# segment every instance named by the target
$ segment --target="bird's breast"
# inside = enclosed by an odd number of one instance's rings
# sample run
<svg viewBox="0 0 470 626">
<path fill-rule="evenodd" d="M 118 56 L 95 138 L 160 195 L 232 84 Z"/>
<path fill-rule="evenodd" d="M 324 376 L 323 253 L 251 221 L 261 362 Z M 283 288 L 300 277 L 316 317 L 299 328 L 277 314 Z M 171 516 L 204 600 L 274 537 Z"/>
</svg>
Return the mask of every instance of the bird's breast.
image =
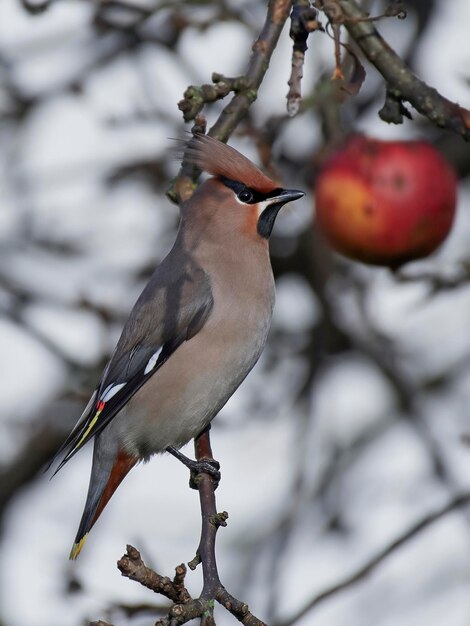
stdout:
<svg viewBox="0 0 470 626">
<path fill-rule="evenodd" d="M 125 427 L 122 432 L 125 446 L 129 452 L 145 457 L 171 446 L 179 447 L 201 432 L 225 404 L 256 363 L 264 347 L 270 326 L 274 299 L 274 287 L 270 270 L 264 280 L 255 285 L 252 277 L 244 281 L 237 277 L 222 282 L 213 276 L 211 283 L 214 304 L 210 316 L 201 330 L 188 341 L 184 342 L 158 371 L 135 395 L 121 413 Z"/>
</svg>

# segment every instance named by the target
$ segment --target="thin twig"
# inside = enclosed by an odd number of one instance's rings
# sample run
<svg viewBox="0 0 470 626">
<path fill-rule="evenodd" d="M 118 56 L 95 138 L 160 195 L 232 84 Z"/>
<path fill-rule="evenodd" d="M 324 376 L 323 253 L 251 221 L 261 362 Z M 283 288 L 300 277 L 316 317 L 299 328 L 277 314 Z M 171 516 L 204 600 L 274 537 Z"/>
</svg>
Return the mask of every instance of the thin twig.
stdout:
<svg viewBox="0 0 470 626">
<path fill-rule="evenodd" d="M 440 275 L 431 271 L 425 271 L 414 274 L 401 270 L 395 273 L 396 280 L 401 283 L 427 283 L 429 291 L 428 296 L 429 297 L 441 292 L 455 290 L 463 287 L 467 287 L 470 281 L 470 262 L 467 260 L 461 261 L 454 275 Z"/>
<path fill-rule="evenodd" d="M 312 610 L 325 600 L 329 598 L 361 581 L 387 558 L 399 548 L 408 542 L 421 532 L 431 525 L 456 509 L 470 504 L 470 492 L 458 495 L 445 505 L 438 509 L 426 515 L 388 545 L 378 552 L 357 570 L 353 573 L 334 585 L 326 589 L 311 600 L 302 608 L 286 620 L 277 622 L 274 626 L 291 626 L 296 623 Z"/>
<path fill-rule="evenodd" d="M 252 49 L 252 53 L 245 76 L 251 85 L 250 89 L 237 93 L 224 109 L 216 122 L 208 134 L 222 141 L 226 141 L 239 123 L 245 116 L 258 94 L 258 89 L 268 69 L 270 60 L 282 30 L 291 10 L 293 0 L 270 0 L 266 20 L 261 32 Z"/>
<path fill-rule="evenodd" d="M 310 6 L 309 0 L 294 0 L 294 4 L 291 15 L 291 25 L 289 34 L 293 42 L 292 66 L 291 75 L 288 82 L 289 88 L 287 96 L 287 110 L 289 117 L 294 117 L 299 111 L 301 100 L 301 84 L 303 76 L 303 70 L 305 55 L 307 48 L 307 40 L 310 33 L 316 30 L 322 30 L 322 26 L 317 19 L 317 10 Z"/>
</svg>

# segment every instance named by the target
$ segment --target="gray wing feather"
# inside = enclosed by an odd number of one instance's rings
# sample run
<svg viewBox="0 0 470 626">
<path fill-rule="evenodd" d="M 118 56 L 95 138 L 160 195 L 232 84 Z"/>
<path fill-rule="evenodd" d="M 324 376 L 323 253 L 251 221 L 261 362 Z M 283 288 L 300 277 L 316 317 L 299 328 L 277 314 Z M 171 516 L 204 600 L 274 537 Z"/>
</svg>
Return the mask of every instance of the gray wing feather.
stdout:
<svg viewBox="0 0 470 626">
<path fill-rule="evenodd" d="M 174 268 L 174 259 L 167 257 L 158 268 L 137 301 L 126 323 L 106 373 L 100 384 L 100 390 L 104 389 L 109 383 L 127 380 L 132 377 L 147 364 L 152 355 L 163 346 L 174 341 L 183 334 L 186 340 L 195 335 L 205 323 L 213 305 L 212 293 L 209 280 L 205 272 L 193 262 L 179 263 Z"/>
<path fill-rule="evenodd" d="M 147 380 L 157 372 L 159 368 L 183 342 L 189 340 L 201 330 L 210 315 L 213 305 L 213 297 L 209 279 L 204 271 L 182 249 L 175 246 L 157 269 L 137 301 L 126 323 L 113 355 L 102 376 L 98 388 L 79 422 L 59 451 L 66 453 L 56 472 L 84 445 L 104 428 Z M 115 386 L 116 391 L 107 402 L 103 401 L 110 386 Z M 158 352 L 158 358 L 150 371 L 146 370 L 149 360 Z"/>
</svg>

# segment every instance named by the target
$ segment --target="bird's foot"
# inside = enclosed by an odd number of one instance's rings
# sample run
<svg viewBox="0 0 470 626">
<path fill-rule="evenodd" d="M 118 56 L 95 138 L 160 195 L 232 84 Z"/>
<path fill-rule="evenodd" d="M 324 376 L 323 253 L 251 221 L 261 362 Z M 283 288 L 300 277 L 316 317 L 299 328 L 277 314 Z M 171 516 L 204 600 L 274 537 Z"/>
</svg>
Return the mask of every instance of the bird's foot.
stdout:
<svg viewBox="0 0 470 626">
<path fill-rule="evenodd" d="M 202 459 L 198 461 L 193 461 L 194 465 L 190 470 L 190 479 L 189 483 L 191 488 L 198 490 L 198 480 L 201 474 L 204 473 L 209 474 L 212 478 L 214 482 L 214 489 L 217 489 L 221 476 L 219 462 L 213 459 Z"/>
<path fill-rule="evenodd" d="M 206 459 L 194 460 L 187 457 L 178 450 L 170 446 L 166 450 L 186 466 L 190 469 L 190 487 L 196 489 L 198 488 L 198 476 L 203 473 L 209 474 L 213 479 L 215 484 L 215 488 L 217 488 L 221 478 L 219 462 L 213 459 Z"/>
</svg>

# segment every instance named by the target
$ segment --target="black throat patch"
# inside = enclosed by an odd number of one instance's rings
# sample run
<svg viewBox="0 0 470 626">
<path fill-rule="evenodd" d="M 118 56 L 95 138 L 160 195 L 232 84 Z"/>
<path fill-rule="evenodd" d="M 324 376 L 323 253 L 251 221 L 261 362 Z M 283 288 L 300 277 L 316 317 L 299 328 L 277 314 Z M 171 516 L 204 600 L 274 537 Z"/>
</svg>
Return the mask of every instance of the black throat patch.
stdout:
<svg viewBox="0 0 470 626">
<path fill-rule="evenodd" d="M 277 216 L 279 211 L 285 203 L 274 203 L 268 206 L 261 214 L 258 220 L 257 225 L 257 231 L 260 236 L 267 239 L 270 237 Z"/>
</svg>

